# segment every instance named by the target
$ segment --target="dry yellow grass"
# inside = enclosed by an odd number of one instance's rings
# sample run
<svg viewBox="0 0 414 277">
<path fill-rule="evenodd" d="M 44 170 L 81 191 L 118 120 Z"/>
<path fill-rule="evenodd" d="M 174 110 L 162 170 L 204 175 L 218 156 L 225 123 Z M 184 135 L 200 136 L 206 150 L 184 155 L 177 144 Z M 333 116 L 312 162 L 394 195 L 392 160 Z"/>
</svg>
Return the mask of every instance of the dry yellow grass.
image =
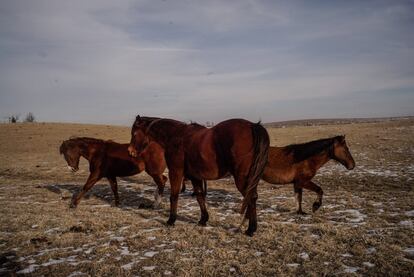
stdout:
<svg viewBox="0 0 414 277">
<path fill-rule="evenodd" d="M 304 210 L 310 214 L 302 217 L 294 214 L 295 207 L 292 186 L 276 186 L 260 183 L 258 204 L 259 226 L 257 234 L 251 239 L 236 230 L 241 219 L 238 210 L 241 199 L 231 179 L 209 182 L 208 207 L 211 218 L 206 228 L 197 226 L 199 210 L 196 200 L 187 193 L 180 196 L 176 227 L 165 227 L 169 206 L 167 199 L 157 211 L 151 207 L 154 188 L 150 178 L 144 174 L 121 180 L 119 184 L 121 207 L 111 207 L 113 196 L 108 184 L 103 180 L 91 190 L 88 197 L 82 200 L 77 210 L 68 209 L 71 194 L 80 189 L 88 174 L 87 163 L 83 160 L 80 172 L 73 174 L 66 169 L 66 163 L 57 151 L 61 141 L 71 136 L 90 136 L 124 142 L 129 141 L 129 127 L 67 124 L 0 124 L 0 275 L 26 274 L 36 276 L 168 276 L 205 276 L 300 275 L 310 276 L 331 275 L 412 275 L 414 268 L 414 181 L 414 120 L 410 118 L 395 121 L 302 127 L 268 128 L 273 146 L 296 143 L 344 133 L 357 164 L 353 172 L 331 162 L 314 178 L 325 190 L 323 206 L 317 213 L 311 215 L 311 205 L 316 195 L 304 191 Z"/>
</svg>

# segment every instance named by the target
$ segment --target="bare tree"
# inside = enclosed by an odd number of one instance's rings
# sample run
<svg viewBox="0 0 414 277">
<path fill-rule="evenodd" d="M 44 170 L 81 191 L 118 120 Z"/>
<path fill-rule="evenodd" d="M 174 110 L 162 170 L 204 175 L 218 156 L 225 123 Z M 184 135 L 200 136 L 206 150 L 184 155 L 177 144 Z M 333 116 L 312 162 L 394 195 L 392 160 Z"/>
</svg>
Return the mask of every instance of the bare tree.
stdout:
<svg viewBox="0 0 414 277">
<path fill-rule="evenodd" d="M 35 122 L 35 117 L 33 113 L 31 112 L 29 112 L 26 116 L 24 122 L 28 122 L 30 123 Z"/>
<path fill-rule="evenodd" d="M 12 115 L 8 117 L 9 124 L 10 123 L 17 123 L 19 119 L 20 116 L 18 115 Z"/>
</svg>

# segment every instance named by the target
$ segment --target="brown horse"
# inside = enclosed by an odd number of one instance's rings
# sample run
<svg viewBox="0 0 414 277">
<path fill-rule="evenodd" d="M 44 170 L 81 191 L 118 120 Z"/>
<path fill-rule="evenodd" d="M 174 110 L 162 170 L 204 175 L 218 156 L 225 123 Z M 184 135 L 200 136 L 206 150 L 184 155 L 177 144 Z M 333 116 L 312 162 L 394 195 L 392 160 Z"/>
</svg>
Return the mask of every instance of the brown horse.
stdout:
<svg viewBox="0 0 414 277">
<path fill-rule="evenodd" d="M 337 136 L 330 138 L 317 140 L 301 144 L 294 144 L 283 147 L 270 147 L 269 151 L 268 162 L 262 177 L 263 180 L 272 184 L 286 184 L 293 183 L 298 214 L 305 214 L 302 210 L 302 189 L 304 188 L 313 191 L 317 194 L 317 198 L 313 205 L 313 213 L 322 205 L 323 190 L 318 185 L 311 181 L 317 172 L 319 168 L 332 159 L 344 165 L 348 170 L 352 170 L 355 166 L 355 162 L 348 148 L 345 140 L 345 136 Z"/>
<path fill-rule="evenodd" d="M 245 218 L 249 220 L 249 226 L 245 234 L 252 236 L 257 228 L 256 203 L 257 197 L 257 186 L 266 164 L 269 145 L 269 137 L 265 128 L 259 123 L 255 124 L 242 119 L 233 119 L 222 122 L 211 128 L 206 128 L 197 124 L 186 124 L 177 120 L 137 116 L 131 131 L 131 141 L 128 150 L 132 156 L 136 156 L 140 152 L 146 149 L 151 141 L 155 141 L 163 147 L 168 168 L 171 187 L 170 205 L 170 214 L 167 224 L 172 226 L 175 222 L 177 213 L 177 205 L 179 192 L 183 178 L 186 177 L 191 180 L 201 211 L 200 225 L 205 226 L 209 218 L 205 203 L 205 197 L 202 187 L 202 181 L 219 179 L 229 174 L 233 175 L 237 187 L 244 197 L 241 211 Z"/>
<path fill-rule="evenodd" d="M 84 137 L 72 138 L 63 142 L 60 147 L 60 153 L 63 154 L 68 165 L 75 173 L 79 168 L 79 161 L 81 156 L 89 161 L 89 166 L 90 174 L 83 188 L 78 194 L 74 194 L 70 206 L 72 208 L 76 208 L 80 200 L 86 192 L 90 190 L 100 179 L 106 177 L 111 185 L 115 200 L 115 205 L 119 206 L 119 198 L 116 177 L 131 176 L 139 173 L 145 170 L 154 180 L 158 187 L 155 194 L 155 206 L 159 204 L 164 188 L 167 177 L 162 174 L 166 168 L 166 163 L 164 157 L 164 151 L 161 146 L 154 142 L 150 143 L 140 157 L 134 158 L 129 155 L 128 150 L 129 144 L 120 144 L 116 142 Z"/>
</svg>

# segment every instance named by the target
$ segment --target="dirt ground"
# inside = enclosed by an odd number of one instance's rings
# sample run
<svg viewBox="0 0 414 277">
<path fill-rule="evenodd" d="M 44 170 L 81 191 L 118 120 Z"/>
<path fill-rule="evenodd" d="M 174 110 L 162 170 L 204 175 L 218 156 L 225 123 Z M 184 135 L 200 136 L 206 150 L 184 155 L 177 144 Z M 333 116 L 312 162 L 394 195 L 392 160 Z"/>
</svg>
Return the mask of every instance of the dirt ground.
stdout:
<svg viewBox="0 0 414 277">
<path fill-rule="evenodd" d="M 88 136 L 128 143 L 130 136 L 129 128 L 100 125 L 38 123 L 30 124 L 0 124 L 0 275 L 53 276 L 264 276 L 288 275 L 319 276 L 325 275 L 414 276 L 414 117 L 378 122 L 305 126 L 282 126 L 285 128 L 268 128 L 272 145 L 284 145 L 344 134 L 356 162 L 356 169 L 349 171 L 332 161 L 322 168 L 314 180 L 324 188 L 324 202 L 320 210 L 313 214 L 311 208 L 316 195 L 304 191 L 304 209 L 309 215 L 301 216 L 295 214 L 295 205 L 292 185 L 276 186 L 261 182 L 259 186 L 258 213 L 258 231 L 252 239 L 239 231 L 241 197 L 230 178 L 210 182 L 207 199 L 210 216 L 208 227 L 196 226 L 200 213 L 196 199 L 191 196 L 191 190 L 180 195 L 178 212 L 179 216 L 175 227 L 166 227 L 169 208 L 167 188 L 162 206 L 158 210 L 152 207 L 155 186 L 148 175 L 144 174 L 119 180 L 121 207 L 112 207 L 113 195 L 106 179 L 97 184 L 75 210 L 69 209 L 70 195 L 80 189 L 88 174 L 87 162 L 82 159 L 80 171 L 75 174 L 67 170 L 65 161 L 58 151 L 60 143 L 71 136 Z"/>
</svg>

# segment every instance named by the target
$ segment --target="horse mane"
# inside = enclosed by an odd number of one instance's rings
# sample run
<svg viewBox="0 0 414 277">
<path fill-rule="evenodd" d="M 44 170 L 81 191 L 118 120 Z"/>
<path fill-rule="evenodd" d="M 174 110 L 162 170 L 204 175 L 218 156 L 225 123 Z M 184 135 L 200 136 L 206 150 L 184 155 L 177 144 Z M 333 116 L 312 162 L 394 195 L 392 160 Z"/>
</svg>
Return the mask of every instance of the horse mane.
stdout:
<svg viewBox="0 0 414 277">
<path fill-rule="evenodd" d="M 197 129 L 203 129 L 207 128 L 205 126 L 200 124 L 196 122 L 190 122 L 188 125 L 188 126 L 193 127 Z"/>
<path fill-rule="evenodd" d="M 77 146 L 86 146 L 90 144 L 95 144 L 104 145 L 110 143 L 115 144 L 113 143 L 116 143 L 111 140 L 105 140 L 89 137 L 72 137 L 67 140 L 63 141 L 61 145 L 59 150 L 61 155 L 62 154 L 69 148 Z"/>
<path fill-rule="evenodd" d="M 343 136 L 336 136 L 334 137 L 328 138 L 311 141 L 306 143 L 298 144 L 293 144 L 283 147 L 283 150 L 286 155 L 292 154 L 295 162 L 300 162 L 318 154 L 326 150 L 331 151 L 333 145 L 336 140 L 341 138 Z"/>
</svg>

